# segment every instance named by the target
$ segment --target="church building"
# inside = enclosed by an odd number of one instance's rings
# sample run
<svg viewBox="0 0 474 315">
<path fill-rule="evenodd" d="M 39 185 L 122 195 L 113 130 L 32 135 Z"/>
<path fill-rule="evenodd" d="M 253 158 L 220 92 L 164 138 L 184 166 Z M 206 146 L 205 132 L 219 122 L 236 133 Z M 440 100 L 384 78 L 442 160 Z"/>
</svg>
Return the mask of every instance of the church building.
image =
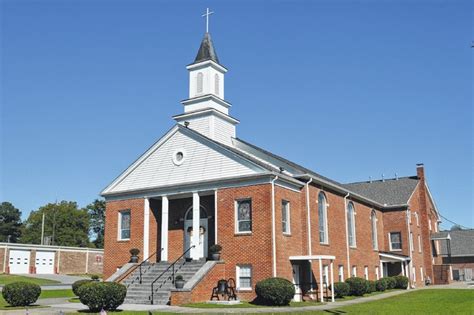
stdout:
<svg viewBox="0 0 474 315">
<path fill-rule="evenodd" d="M 210 34 L 206 31 L 194 62 L 186 67 L 189 73 L 189 97 L 182 102 L 184 112 L 174 115 L 175 125 L 101 192 L 106 201 L 104 264 L 104 279 L 126 283 L 128 287 L 127 302 L 180 305 L 184 303 L 208 301 L 219 279 L 233 279 L 239 300 L 253 300 L 256 282 L 271 277 L 283 277 L 294 283 L 297 301 L 308 297 L 332 301 L 331 284 L 353 276 L 374 280 L 387 276 L 407 275 L 411 287 L 423 287 L 427 278 L 433 283 L 449 272 L 436 255 L 436 243 L 430 236 L 438 231 L 440 217 L 426 181 L 423 164 L 417 164 L 413 176 L 352 183 L 342 183 L 319 174 L 238 137 L 239 120 L 231 115 L 231 105 L 225 98 L 225 76 L 228 70 L 218 58 Z M 222 246 L 220 260 L 210 260 L 210 249 L 215 243 Z M 183 289 L 177 289 L 171 284 L 178 273 L 183 273 L 186 282 Z M 138 264 L 129 263 L 131 248 L 139 249 Z"/>
</svg>

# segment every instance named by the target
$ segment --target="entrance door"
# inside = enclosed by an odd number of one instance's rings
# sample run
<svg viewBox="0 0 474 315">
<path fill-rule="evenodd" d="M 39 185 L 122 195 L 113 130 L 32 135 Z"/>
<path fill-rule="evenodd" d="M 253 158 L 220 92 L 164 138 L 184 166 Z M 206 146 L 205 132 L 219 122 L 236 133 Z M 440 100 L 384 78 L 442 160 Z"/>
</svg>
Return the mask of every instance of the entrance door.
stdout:
<svg viewBox="0 0 474 315">
<path fill-rule="evenodd" d="M 40 251 L 36 251 L 36 260 L 35 264 L 36 268 L 36 273 L 39 274 L 54 274 L 54 266 L 55 252 Z"/>
<path fill-rule="evenodd" d="M 465 276 L 465 281 L 472 281 L 473 272 L 471 271 L 474 271 L 470 268 L 465 268 L 464 272 Z"/>
<path fill-rule="evenodd" d="M 207 257 L 208 253 L 208 222 L 207 213 L 201 205 L 200 214 L 199 243 L 197 247 L 197 251 L 198 257 L 202 258 Z M 193 234 L 193 219 L 192 206 L 187 212 L 185 217 L 184 226 L 184 251 L 190 248 L 191 244 L 191 238 Z M 190 256 L 190 251 L 185 254 L 188 259 Z"/>
<path fill-rule="evenodd" d="M 29 272 L 30 251 L 28 250 L 10 250 L 9 257 L 9 270 L 11 274 L 28 274 Z"/>
<path fill-rule="evenodd" d="M 300 302 L 302 301 L 302 294 L 300 278 L 300 266 L 295 264 L 292 265 L 293 271 L 293 283 L 295 287 L 295 293 L 293 301 Z"/>
</svg>

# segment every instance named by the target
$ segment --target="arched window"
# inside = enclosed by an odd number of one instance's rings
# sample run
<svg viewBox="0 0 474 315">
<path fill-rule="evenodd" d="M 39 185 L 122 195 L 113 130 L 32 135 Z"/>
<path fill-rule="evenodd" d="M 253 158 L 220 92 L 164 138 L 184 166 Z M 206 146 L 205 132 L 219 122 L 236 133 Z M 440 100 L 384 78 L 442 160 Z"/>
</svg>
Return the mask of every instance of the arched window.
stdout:
<svg viewBox="0 0 474 315">
<path fill-rule="evenodd" d="M 185 220 L 192 220 L 193 218 L 193 206 L 190 206 L 187 211 L 185 216 Z M 202 206 L 200 206 L 200 219 L 205 219 L 208 217 L 206 209 Z"/>
<path fill-rule="evenodd" d="M 203 91 L 203 73 L 201 72 L 200 71 L 197 75 L 197 93 L 202 93 Z"/>
<path fill-rule="evenodd" d="M 328 237 L 327 216 L 327 205 L 326 198 L 323 192 L 320 192 L 318 196 L 318 207 L 319 229 L 319 237 L 320 243 L 328 243 Z"/>
<path fill-rule="evenodd" d="M 220 94 L 220 78 L 218 74 L 215 74 L 215 94 L 218 95 Z"/>
<path fill-rule="evenodd" d="M 354 247 L 356 246 L 355 224 L 355 215 L 354 206 L 352 202 L 349 202 L 348 206 L 347 207 L 347 225 L 349 246 Z"/>
<path fill-rule="evenodd" d="M 375 210 L 372 210 L 371 217 L 372 238 L 372 241 L 373 249 L 376 250 L 378 249 L 377 228 L 377 219 Z"/>
</svg>

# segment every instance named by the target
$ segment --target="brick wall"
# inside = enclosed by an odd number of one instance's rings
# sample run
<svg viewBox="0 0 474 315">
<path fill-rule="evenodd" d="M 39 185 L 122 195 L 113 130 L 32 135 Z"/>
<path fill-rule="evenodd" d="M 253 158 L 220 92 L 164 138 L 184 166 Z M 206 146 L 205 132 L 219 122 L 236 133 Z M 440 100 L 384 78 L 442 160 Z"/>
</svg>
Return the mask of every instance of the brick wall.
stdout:
<svg viewBox="0 0 474 315">
<path fill-rule="evenodd" d="M 105 280 L 111 275 L 120 267 L 129 261 L 130 257 L 129 250 L 133 248 L 143 249 L 143 227 L 144 221 L 143 217 L 144 209 L 144 198 L 134 199 L 115 201 L 108 201 L 106 204 L 106 216 L 104 240 L 104 268 L 103 272 Z M 119 211 L 123 210 L 130 210 L 131 214 L 130 239 L 124 241 L 118 240 L 118 221 Z"/>
</svg>

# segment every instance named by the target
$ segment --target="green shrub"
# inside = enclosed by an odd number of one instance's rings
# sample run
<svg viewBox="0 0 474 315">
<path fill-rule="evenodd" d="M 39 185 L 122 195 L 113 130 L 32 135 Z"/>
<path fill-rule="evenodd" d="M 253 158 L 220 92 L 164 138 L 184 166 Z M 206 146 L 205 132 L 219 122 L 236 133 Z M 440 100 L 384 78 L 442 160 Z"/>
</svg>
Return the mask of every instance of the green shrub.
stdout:
<svg viewBox="0 0 474 315">
<path fill-rule="evenodd" d="M 15 283 L 6 284 L 2 291 L 2 295 L 8 304 L 12 306 L 27 306 L 37 301 L 38 298 L 41 293 L 41 287 L 36 284 L 25 282 L 13 282 Z"/>
<path fill-rule="evenodd" d="M 294 297 L 295 291 L 294 285 L 286 279 L 274 277 L 275 278 L 268 278 L 257 283 L 255 288 L 257 296 L 257 302 L 263 304 L 267 305 L 278 306 L 289 305 L 290 301 Z"/>
<path fill-rule="evenodd" d="M 350 288 L 348 284 L 344 282 L 338 282 L 334 283 L 334 289 L 335 297 L 340 298 L 349 295 L 350 291 Z"/>
<path fill-rule="evenodd" d="M 95 274 L 93 274 L 92 276 L 91 274 L 91 279 L 94 281 L 99 281 L 100 280 L 100 276 Z"/>
<path fill-rule="evenodd" d="M 394 289 L 396 287 L 397 283 L 397 281 L 393 278 L 395 277 L 386 277 L 387 281 L 387 289 Z"/>
<path fill-rule="evenodd" d="M 409 281 L 407 277 L 405 276 L 400 276 L 402 275 L 393 277 L 395 279 L 396 283 L 395 288 L 402 289 L 406 289 L 408 286 Z"/>
<path fill-rule="evenodd" d="M 352 277 L 345 280 L 345 281 L 349 286 L 350 295 L 357 296 L 363 296 L 367 291 L 367 287 L 366 280 L 358 277 Z"/>
<path fill-rule="evenodd" d="M 366 282 L 367 288 L 367 293 L 371 293 L 377 291 L 376 286 L 376 281 L 369 280 Z"/>
<path fill-rule="evenodd" d="M 387 278 L 382 278 L 376 281 L 376 290 L 379 291 L 385 291 L 387 288 L 388 284 L 387 282 Z"/>
<path fill-rule="evenodd" d="M 85 284 L 90 282 L 93 280 L 87 279 L 84 279 L 76 281 L 72 284 L 72 289 L 73 293 L 77 296 L 79 295 L 78 292 L 79 287 L 80 287 Z"/>
<path fill-rule="evenodd" d="M 78 292 L 79 299 L 83 304 L 87 305 L 91 312 L 98 312 L 103 309 L 107 311 L 110 310 L 114 310 L 123 303 L 127 292 L 127 290 L 125 286 L 121 284 L 113 282 L 90 282 L 79 287 Z"/>
</svg>

